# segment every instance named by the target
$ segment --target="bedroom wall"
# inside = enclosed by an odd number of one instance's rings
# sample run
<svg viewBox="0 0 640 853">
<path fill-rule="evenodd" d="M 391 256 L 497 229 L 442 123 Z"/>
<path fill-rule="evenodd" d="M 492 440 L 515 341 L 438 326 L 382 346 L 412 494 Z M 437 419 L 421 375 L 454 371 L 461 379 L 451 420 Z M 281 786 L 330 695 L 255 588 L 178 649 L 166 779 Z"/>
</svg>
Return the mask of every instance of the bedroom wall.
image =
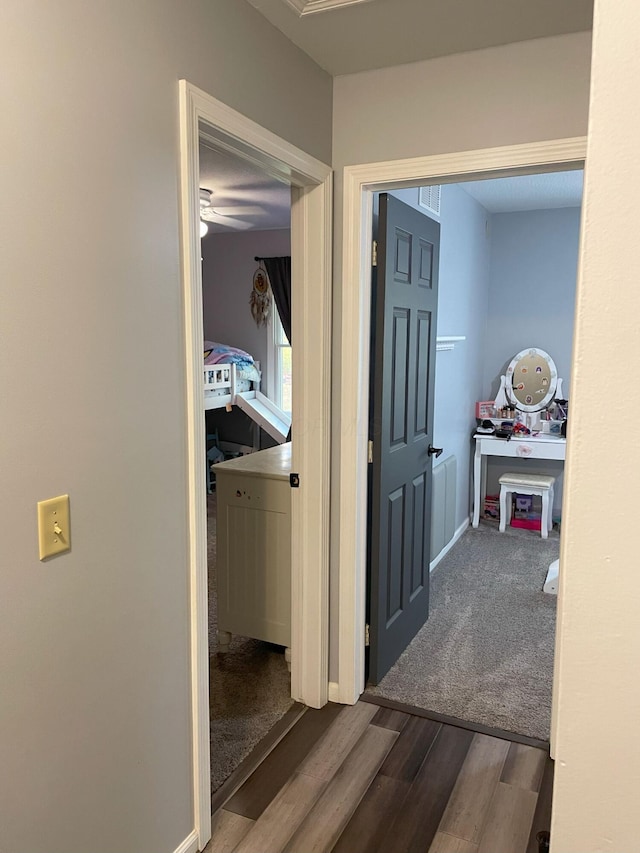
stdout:
<svg viewBox="0 0 640 853">
<path fill-rule="evenodd" d="M 205 339 L 217 341 L 239 347 L 252 354 L 261 364 L 262 379 L 261 388 L 267 394 L 268 372 L 267 351 L 270 326 L 258 327 L 251 315 L 249 301 L 256 266 L 255 256 L 277 256 L 290 254 L 290 231 L 278 229 L 265 231 L 247 231 L 240 233 L 210 233 L 202 241 L 203 312 Z M 253 446 L 255 422 L 235 406 L 231 413 L 219 408 L 206 412 L 207 430 L 217 429 L 220 440 Z M 260 430 L 259 447 L 274 446 L 276 442 L 265 432 Z"/>
<path fill-rule="evenodd" d="M 587 131 L 591 37 L 587 32 L 514 44 L 389 68 L 338 77 L 334 82 L 333 164 L 335 170 L 333 364 L 334 377 L 340 374 L 339 342 L 342 331 L 340 312 L 342 292 L 342 168 L 347 165 L 585 135 Z M 338 679 L 338 644 L 339 602 L 337 594 L 337 545 L 340 540 L 340 501 L 334 491 L 331 508 L 332 546 L 330 653 L 330 679 Z M 339 382 L 335 382 L 331 409 L 335 434 L 353 429 L 340 421 Z M 334 441 L 332 462 L 333 484 L 337 483 L 340 447 Z"/>
<path fill-rule="evenodd" d="M 495 214 L 491 216 L 491 266 L 488 319 L 484 344 L 484 362 L 483 399 L 495 399 L 499 386 L 499 379 L 516 353 L 528 346 L 539 346 L 551 355 L 563 380 L 563 396 L 570 398 L 570 379 L 581 210 L 574 208 Z M 556 478 L 554 493 L 554 516 L 560 518 L 564 484 L 564 464 L 547 460 L 536 462 L 509 459 L 509 469 L 553 474 Z M 487 466 L 487 487 L 490 494 L 499 493 L 498 477 L 506 470 L 505 462 L 489 459 Z"/>
<path fill-rule="evenodd" d="M 266 392 L 268 378 L 267 345 L 270 326 L 258 327 L 251 315 L 249 301 L 253 283 L 253 276 L 258 264 L 254 261 L 255 256 L 276 256 L 291 255 L 290 230 L 247 231 L 240 233 L 215 233 L 207 235 L 202 241 L 203 312 L 205 339 L 217 341 L 244 349 L 261 362 L 263 388 Z"/>
<path fill-rule="evenodd" d="M 490 216 L 482 206 L 458 185 L 450 184 L 441 187 L 441 226 L 437 334 L 465 336 L 465 341 L 457 343 L 452 351 L 441 351 L 436 354 L 436 375 L 433 444 L 444 449 L 441 457 L 433 462 L 434 468 L 452 454 L 458 458 L 455 529 L 470 518 L 469 477 L 471 449 L 470 435 L 475 425 L 475 403 L 482 388 L 482 374 L 489 295 L 490 245 L 487 226 Z M 418 188 L 392 191 L 394 195 L 425 214 L 418 203 Z"/>
<path fill-rule="evenodd" d="M 173 853 L 193 829 L 189 659 L 189 599 L 187 559 L 185 392 L 178 216 L 178 79 L 183 77 L 322 160 L 331 160 L 331 79 L 243 0 L 110 0 L 106 2 L 6 0 L 0 6 L 3 171 L 1 216 L 3 288 L 0 334 L 2 516 L 5 533 L 0 546 L 0 825 L 0 853 Z M 67 492 L 71 494 L 72 551 L 43 564 L 37 557 L 36 501 Z"/>
<path fill-rule="evenodd" d="M 514 355 L 526 346 L 537 346 L 547 351 L 555 361 L 559 377 L 563 378 L 563 394 L 569 396 L 581 211 L 579 207 L 559 209 L 493 214 L 491 218 L 491 267 L 488 318 L 484 348 L 485 354 L 483 377 L 484 399 L 494 399 L 498 391 L 500 378 Z"/>
</svg>

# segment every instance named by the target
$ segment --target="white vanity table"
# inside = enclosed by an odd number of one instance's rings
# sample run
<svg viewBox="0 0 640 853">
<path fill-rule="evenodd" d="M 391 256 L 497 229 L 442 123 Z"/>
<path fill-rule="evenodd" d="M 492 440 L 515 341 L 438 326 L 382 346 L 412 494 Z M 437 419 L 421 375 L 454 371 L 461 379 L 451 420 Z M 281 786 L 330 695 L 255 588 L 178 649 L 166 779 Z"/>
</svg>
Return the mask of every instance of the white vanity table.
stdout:
<svg viewBox="0 0 640 853">
<path fill-rule="evenodd" d="M 473 527 L 478 527 L 481 510 L 486 494 L 486 469 L 488 456 L 523 459 L 564 461 L 566 454 L 566 439 L 563 437 L 545 434 L 541 434 L 526 436 L 512 436 L 509 440 L 490 435 L 475 434 L 474 438 L 476 443 L 474 459 L 473 494 Z"/>
<path fill-rule="evenodd" d="M 548 353 L 536 347 L 529 347 L 516 354 L 509 364 L 505 374 L 500 377 L 500 387 L 493 405 L 494 413 L 500 416 L 487 424 L 503 427 L 504 408 L 515 409 L 522 423 L 522 415 L 529 416 L 528 425 L 536 421 L 543 427 L 544 421 L 539 420 L 542 414 L 556 408 L 563 420 L 567 418 L 566 401 L 562 399 L 562 380 L 558 377 L 555 363 Z M 475 443 L 473 479 L 473 527 L 477 529 L 486 495 L 487 461 L 488 456 L 510 459 L 564 461 L 566 456 L 566 437 L 545 432 L 524 435 L 517 431 L 506 437 L 499 437 L 488 430 L 482 433 L 482 426 L 473 436 Z M 555 560 L 550 566 L 543 592 L 557 594 L 558 584 L 559 560 Z"/>
</svg>

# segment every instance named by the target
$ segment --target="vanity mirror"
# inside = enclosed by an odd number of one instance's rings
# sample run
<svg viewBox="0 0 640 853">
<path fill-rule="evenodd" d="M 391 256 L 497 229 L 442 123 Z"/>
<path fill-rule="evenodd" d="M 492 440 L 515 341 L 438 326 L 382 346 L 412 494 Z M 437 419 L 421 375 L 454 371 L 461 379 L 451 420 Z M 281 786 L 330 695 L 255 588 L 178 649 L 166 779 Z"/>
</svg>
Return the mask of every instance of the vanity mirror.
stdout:
<svg viewBox="0 0 640 853">
<path fill-rule="evenodd" d="M 506 375 L 506 388 L 507 394 L 513 404 L 522 411 L 529 412 L 539 411 L 546 408 L 556 396 L 557 372 L 555 364 L 550 356 L 543 350 L 536 348 L 529 348 L 518 353 L 509 364 Z"/>
<path fill-rule="evenodd" d="M 506 375 L 501 377 L 501 387 L 495 403 L 497 409 L 504 405 L 510 405 L 523 412 L 537 412 L 547 408 L 555 398 L 561 394 L 561 381 L 557 376 L 556 366 L 552 358 L 542 349 L 532 347 L 520 351 L 511 361 L 507 369 Z"/>
</svg>

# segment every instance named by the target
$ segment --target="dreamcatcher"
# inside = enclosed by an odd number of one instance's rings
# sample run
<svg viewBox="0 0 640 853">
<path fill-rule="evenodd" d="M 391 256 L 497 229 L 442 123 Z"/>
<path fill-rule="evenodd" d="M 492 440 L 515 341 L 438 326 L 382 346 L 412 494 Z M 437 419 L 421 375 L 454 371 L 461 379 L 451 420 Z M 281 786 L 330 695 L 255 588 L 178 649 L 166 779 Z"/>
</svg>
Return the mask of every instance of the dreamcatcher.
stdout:
<svg viewBox="0 0 640 853">
<path fill-rule="evenodd" d="M 260 265 L 253 275 L 253 285 L 250 300 L 250 304 L 252 316 L 258 327 L 266 325 L 271 311 L 271 294 L 267 275 L 261 260 Z"/>
</svg>

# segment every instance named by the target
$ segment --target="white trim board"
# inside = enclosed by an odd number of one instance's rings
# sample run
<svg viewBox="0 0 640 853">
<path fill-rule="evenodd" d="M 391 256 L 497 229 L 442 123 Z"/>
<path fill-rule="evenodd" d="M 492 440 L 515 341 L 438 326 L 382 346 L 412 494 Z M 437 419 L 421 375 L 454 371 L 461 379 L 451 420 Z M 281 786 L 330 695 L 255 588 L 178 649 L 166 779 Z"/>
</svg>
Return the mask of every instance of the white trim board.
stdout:
<svg viewBox="0 0 640 853">
<path fill-rule="evenodd" d="M 586 137 L 565 139 L 344 167 L 342 295 L 341 300 L 341 373 L 337 380 L 341 387 L 339 435 L 341 446 L 338 480 L 340 519 L 338 568 L 339 632 L 338 694 L 340 702 L 353 704 L 364 690 L 364 637 L 366 585 L 368 393 L 371 278 L 370 280 L 373 192 L 432 184 L 452 183 L 486 177 L 499 177 L 583 167 L 586 154 Z"/>
<path fill-rule="evenodd" d="M 331 241 L 332 171 L 329 167 L 182 79 L 179 84 L 181 247 L 184 304 L 189 540 L 194 823 L 201 849 L 211 837 L 209 729 L 209 679 L 206 532 L 205 433 L 202 369 L 203 316 L 199 226 L 199 140 L 206 137 L 207 143 L 258 165 L 266 173 L 292 186 L 291 252 L 292 256 L 292 330 L 298 342 L 293 363 L 293 470 L 300 474 L 300 487 L 292 492 L 292 641 L 291 682 L 293 698 L 315 708 L 327 702 L 328 678 L 329 481 L 331 296 Z"/>
<path fill-rule="evenodd" d="M 336 682 L 330 681 L 328 687 L 328 698 L 330 702 L 341 703 L 339 688 L 339 684 Z"/>
<path fill-rule="evenodd" d="M 198 832 L 194 829 L 189 835 L 176 849 L 173 853 L 196 853 L 198 850 Z"/>
</svg>

